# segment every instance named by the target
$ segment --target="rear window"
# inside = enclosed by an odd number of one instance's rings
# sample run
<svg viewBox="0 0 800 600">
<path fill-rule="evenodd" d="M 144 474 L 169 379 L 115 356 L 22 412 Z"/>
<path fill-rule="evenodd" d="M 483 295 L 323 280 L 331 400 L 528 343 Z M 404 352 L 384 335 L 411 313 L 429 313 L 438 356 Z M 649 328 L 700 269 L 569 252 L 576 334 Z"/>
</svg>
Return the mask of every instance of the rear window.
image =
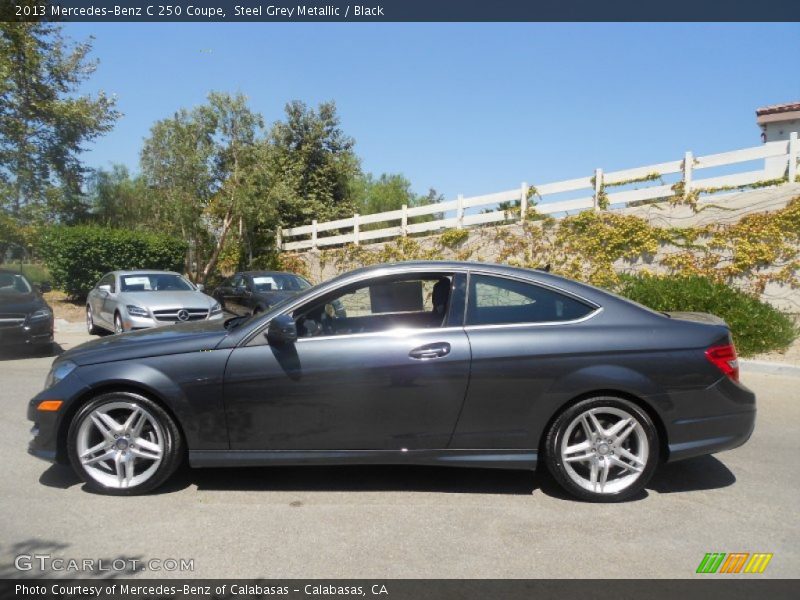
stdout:
<svg viewBox="0 0 800 600">
<path fill-rule="evenodd" d="M 585 316 L 592 312 L 593 307 L 571 297 L 541 286 L 510 279 L 481 275 L 471 275 L 470 280 L 466 325 L 477 325 L 515 324 L 571 321 Z"/>
</svg>

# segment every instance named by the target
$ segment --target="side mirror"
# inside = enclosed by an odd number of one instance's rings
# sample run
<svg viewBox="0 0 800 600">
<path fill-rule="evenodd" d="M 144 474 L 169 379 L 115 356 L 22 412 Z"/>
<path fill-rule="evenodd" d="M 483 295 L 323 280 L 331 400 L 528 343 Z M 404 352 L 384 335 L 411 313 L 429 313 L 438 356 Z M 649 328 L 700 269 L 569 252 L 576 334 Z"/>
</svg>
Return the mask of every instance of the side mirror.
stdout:
<svg viewBox="0 0 800 600">
<path fill-rule="evenodd" d="M 52 287 L 50 283 L 46 281 L 45 282 L 41 282 L 39 285 L 39 291 L 42 293 L 46 293 L 52 291 Z"/>
<path fill-rule="evenodd" d="M 270 344 L 282 345 L 291 344 L 297 341 L 298 337 L 297 329 L 295 321 L 288 315 L 279 315 L 272 319 L 267 329 L 266 336 Z"/>
<path fill-rule="evenodd" d="M 205 287 L 203 284 L 197 283 L 199 284 L 195 284 L 195 288 L 196 287 L 198 291 L 204 291 Z"/>
<path fill-rule="evenodd" d="M 98 286 L 98 290 L 103 291 L 107 293 L 110 293 L 111 291 L 111 286 L 107 284 L 102 285 Z"/>
</svg>

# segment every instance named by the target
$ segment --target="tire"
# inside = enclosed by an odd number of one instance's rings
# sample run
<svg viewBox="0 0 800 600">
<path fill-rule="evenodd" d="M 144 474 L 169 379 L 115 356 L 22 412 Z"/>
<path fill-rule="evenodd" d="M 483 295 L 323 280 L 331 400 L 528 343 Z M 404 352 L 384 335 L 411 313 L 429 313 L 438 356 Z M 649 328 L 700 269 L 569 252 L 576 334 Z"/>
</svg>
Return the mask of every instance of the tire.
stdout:
<svg viewBox="0 0 800 600">
<path fill-rule="evenodd" d="M 96 335 L 100 334 L 100 330 L 94 323 L 93 318 L 93 314 L 90 306 L 87 304 L 86 311 L 86 318 L 87 332 L 91 335 Z"/>
<path fill-rule="evenodd" d="M 114 333 L 117 334 L 124 333 L 125 331 L 123 322 L 119 313 L 115 313 L 114 318 Z"/>
<path fill-rule="evenodd" d="M 556 419 L 548 431 L 545 443 L 545 461 L 549 471 L 564 490 L 578 499 L 594 502 L 617 502 L 626 500 L 641 492 L 652 476 L 658 463 L 660 446 L 657 430 L 647 413 L 635 404 L 622 398 L 604 396 L 584 400 L 565 409 Z"/>
<path fill-rule="evenodd" d="M 122 496 L 143 494 L 152 491 L 164 483 L 183 461 L 185 452 L 183 439 L 175 422 L 165 410 L 148 398 L 131 392 L 112 392 L 101 395 L 85 404 L 71 420 L 67 438 L 67 453 L 73 469 L 83 479 L 90 490 L 102 494 Z"/>
</svg>

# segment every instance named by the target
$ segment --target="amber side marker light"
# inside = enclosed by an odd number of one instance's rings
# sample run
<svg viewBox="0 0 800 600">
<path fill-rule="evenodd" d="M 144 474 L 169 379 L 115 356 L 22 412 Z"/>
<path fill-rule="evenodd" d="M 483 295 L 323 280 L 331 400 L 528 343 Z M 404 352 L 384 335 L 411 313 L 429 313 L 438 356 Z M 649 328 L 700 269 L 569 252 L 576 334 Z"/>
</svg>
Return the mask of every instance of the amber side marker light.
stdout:
<svg viewBox="0 0 800 600">
<path fill-rule="evenodd" d="M 53 412 L 59 410 L 63 403 L 63 400 L 47 400 L 40 402 L 37 408 L 38 411 Z"/>
</svg>

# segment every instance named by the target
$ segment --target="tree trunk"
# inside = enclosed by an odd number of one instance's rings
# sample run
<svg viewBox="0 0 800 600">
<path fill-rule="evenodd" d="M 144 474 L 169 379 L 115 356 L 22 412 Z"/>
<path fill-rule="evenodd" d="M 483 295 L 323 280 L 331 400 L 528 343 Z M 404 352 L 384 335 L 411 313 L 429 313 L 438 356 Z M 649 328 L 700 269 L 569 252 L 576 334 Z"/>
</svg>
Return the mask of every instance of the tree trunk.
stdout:
<svg viewBox="0 0 800 600">
<path fill-rule="evenodd" d="M 224 245 L 233 220 L 233 207 L 229 206 L 223 220 L 223 227 L 219 238 L 210 258 L 203 271 L 201 284 L 205 285 L 208 277 L 215 267 L 219 256 Z"/>
</svg>

